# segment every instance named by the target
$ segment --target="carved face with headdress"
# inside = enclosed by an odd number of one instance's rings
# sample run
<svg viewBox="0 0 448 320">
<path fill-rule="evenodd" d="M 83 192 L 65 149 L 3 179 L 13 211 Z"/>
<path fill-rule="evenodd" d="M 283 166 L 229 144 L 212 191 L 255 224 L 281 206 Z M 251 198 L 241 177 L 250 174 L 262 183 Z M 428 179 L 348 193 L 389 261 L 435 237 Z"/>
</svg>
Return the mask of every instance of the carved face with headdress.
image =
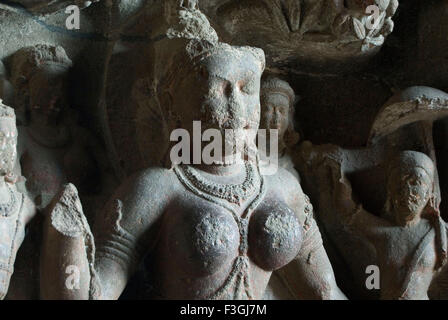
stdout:
<svg viewBox="0 0 448 320">
<path fill-rule="evenodd" d="M 237 139 L 245 139 L 244 134 L 248 134 L 249 129 L 258 130 L 260 118 L 260 80 L 264 67 L 264 55 L 263 50 L 249 47 L 237 47 L 222 43 L 213 43 L 206 41 L 191 41 L 187 47 L 187 58 L 177 60 L 177 68 L 173 68 L 172 76 L 175 78 L 165 90 L 169 97 L 171 127 L 184 128 L 192 135 L 192 130 L 193 121 L 201 121 L 202 132 L 207 129 L 218 129 L 222 136 L 227 138 L 225 131 L 229 129 L 234 130 Z"/>
<path fill-rule="evenodd" d="M 406 224 L 422 214 L 433 196 L 434 186 L 435 167 L 432 160 L 426 155 L 422 153 L 413 151 L 403 151 L 390 162 L 388 173 L 388 212 L 395 212 L 395 220 L 401 225 Z"/>
<path fill-rule="evenodd" d="M 67 105 L 67 81 L 68 71 L 72 64 L 62 47 L 57 47 L 45 45 L 36 45 L 36 46 L 24 48 L 14 54 L 12 65 L 12 76 L 13 82 L 16 92 L 16 108 L 24 107 L 31 117 L 35 114 L 46 117 L 51 121 L 56 121 L 61 113 Z"/>
</svg>

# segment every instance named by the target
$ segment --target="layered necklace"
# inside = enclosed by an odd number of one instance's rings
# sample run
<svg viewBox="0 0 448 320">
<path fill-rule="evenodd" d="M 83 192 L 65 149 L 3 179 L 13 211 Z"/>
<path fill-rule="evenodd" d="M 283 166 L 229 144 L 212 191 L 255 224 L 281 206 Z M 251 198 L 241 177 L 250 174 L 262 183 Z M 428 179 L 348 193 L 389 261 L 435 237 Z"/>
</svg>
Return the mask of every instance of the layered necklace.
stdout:
<svg viewBox="0 0 448 320">
<path fill-rule="evenodd" d="M 255 166 L 246 160 L 245 165 L 246 176 L 244 180 L 241 184 L 222 184 L 210 181 L 200 174 L 197 170 L 190 166 L 182 165 L 181 168 L 187 178 L 196 188 L 205 193 L 235 204 L 240 204 L 252 196 L 259 189 L 260 179 L 256 172 Z"/>
<path fill-rule="evenodd" d="M 238 250 L 238 255 L 235 259 L 232 267 L 227 277 L 219 288 L 205 298 L 210 300 L 223 299 L 254 299 L 254 291 L 250 277 L 250 263 L 248 255 L 248 246 L 249 220 L 252 213 L 264 198 L 266 191 L 266 187 L 264 179 L 261 175 L 258 168 L 250 162 L 245 162 L 246 177 L 243 183 L 239 184 L 219 184 L 208 180 L 191 167 L 185 165 L 175 166 L 174 170 L 177 176 L 183 185 L 195 194 L 202 198 L 211 202 L 229 211 L 233 217 L 238 226 L 240 237 L 240 242 Z M 221 199 L 226 200 L 231 203 L 236 203 L 240 205 L 251 197 L 257 195 L 252 198 L 242 214 L 233 206 Z"/>
</svg>

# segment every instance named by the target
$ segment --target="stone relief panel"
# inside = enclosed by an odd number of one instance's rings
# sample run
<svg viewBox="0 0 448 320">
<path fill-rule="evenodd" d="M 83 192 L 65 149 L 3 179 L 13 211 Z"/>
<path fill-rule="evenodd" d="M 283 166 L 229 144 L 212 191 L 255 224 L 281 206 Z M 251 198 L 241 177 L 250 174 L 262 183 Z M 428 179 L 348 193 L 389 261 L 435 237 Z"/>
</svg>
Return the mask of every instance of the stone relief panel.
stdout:
<svg viewBox="0 0 448 320">
<path fill-rule="evenodd" d="M 446 299 L 448 295 L 446 203 L 448 181 L 445 166 L 448 153 L 448 82 L 445 57 L 446 4 L 434 1 L 360 0 L 242 0 L 132 0 L 74 1 L 56 0 L 13 0 L 0 3 L 0 140 L 4 139 L 0 154 L 0 256 L 0 299 L 392 299 Z M 203 140 L 178 154 L 189 163 L 172 161 L 178 132 L 201 138 L 208 129 L 225 136 L 227 129 L 238 132 L 232 141 L 256 143 L 250 130 L 267 129 L 267 140 L 276 135 L 277 148 L 258 142 L 258 155 L 252 159 L 250 147 L 239 144 L 214 156 L 215 164 L 194 163 L 194 148 L 204 150 L 210 140 Z M 263 172 L 261 154 L 277 151 L 278 169 L 272 176 Z M 66 26 L 68 4 L 79 7 L 80 29 L 69 30 Z M 67 286 L 67 266 L 76 266 L 80 274 L 77 291 Z M 380 272 L 380 280 L 369 280 L 368 270 Z"/>
<path fill-rule="evenodd" d="M 299 98 L 294 92 L 290 85 L 285 81 L 278 78 L 268 76 L 262 81 L 261 88 L 261 117 L 260 128 L 266 130 L 266 140 L 272 139 L 269 135 L 270 129 L 278 130 L 278 138 L 279 143 L 276 151 L 279 155 L 278 160 L 278 166 L 284 168 L 290 172 L 299 180 L 299 175 L 295 168 L 291 156 L 292 150 L 299 140 L 299 133 L 295 131 L 294 116 L 295 104 Z M 271 144 L 263 144 L 259 146 L 260 150 L 264 145 L 268 146 Z M 262 150 L 267 153 L 271 150 Z"/>
</svg>

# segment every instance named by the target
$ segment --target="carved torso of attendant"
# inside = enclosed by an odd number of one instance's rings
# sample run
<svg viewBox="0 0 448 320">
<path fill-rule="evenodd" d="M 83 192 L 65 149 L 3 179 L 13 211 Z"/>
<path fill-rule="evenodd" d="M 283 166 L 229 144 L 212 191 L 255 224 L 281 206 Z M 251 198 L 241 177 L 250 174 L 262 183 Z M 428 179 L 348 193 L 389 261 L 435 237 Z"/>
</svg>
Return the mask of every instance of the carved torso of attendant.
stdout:
<svg viewBox="0 0 448 320">
<path fill-rule="evenodd" d="M 71 182 L 77 186 L 83 194 L 89 197 L 100 189 L 101 177 L 97 162 L 98 146 L 93 136 L 85 129 L 77 125 L 77 118 L 68 103 L 68 74 L 72 63 L 62 46 L 43 45 L 21 48 L 11 57 L 11 81 L 14 87 L 15 101 L 15 109 L 22 114 L 22 125 L 18 127 L 19 133 L 17 151 L 22 174 L 25 178 L 25 190 L 39 211 L 43 211 L 65 183 Z M 12 279 L 8 299 L 39 299 L 39 264 L 42 226 L 40 219 L 35 219 L 30 226 L 28 236 L 25 240 L 16 260 L 16 272 Z"/>
<path fill-rule="evenodd" d="M 304 266 L 309 255 L 320 257 L 324 254 L 320 234 L 310 211 L 305 208 L 305 196 L 293 176 L 281 169 L 276 176 L 260 176 L 255 165 L 247 163 L 233 170 L 240 172 L 223 178 L 186 166 L 176 166 L 173 170 L 153 169 L 138 174 L 130 184 L 126 184 L 116 195 L 114 200 L 107 209 L 108 214 L 115 213 L 114 217 L 97 226 L 97 230 L 113 230 L 112 234 L 97 235 L 96 241 L 100 265 L 126 270 L 131 270 L 146 253 L 153 257 L 151 274 L 155 283 L 154 297 L 174 299 L 261 299 L 272 271 L 284 266 L 294 259 L 301 259 Z M 225 180 L 232 191 L 225 193 L 213 191 L 213 186 L 220 188 Z M 244 194 L 239 203 L 233 198 L 232 194 Z M 151 215 L 151 208 L 155 208 L 160 212 L 158 216 Z M 130 190 L 137 191 L 134 195 L 127 194 Z M 283 188 L 276 187 L 282 182 Z M 234 181 L 239 183 L 229 184 Z"/>
</svg>

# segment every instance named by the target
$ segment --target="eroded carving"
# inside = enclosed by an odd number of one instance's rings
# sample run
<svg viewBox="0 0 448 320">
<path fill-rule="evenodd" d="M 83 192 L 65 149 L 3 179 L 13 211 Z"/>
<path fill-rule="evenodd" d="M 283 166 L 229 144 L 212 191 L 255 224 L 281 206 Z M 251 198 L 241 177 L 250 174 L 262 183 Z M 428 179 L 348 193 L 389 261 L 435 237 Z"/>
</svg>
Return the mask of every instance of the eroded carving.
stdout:
<svg viewBox="0 0 448 320">
<path fill-rule="evenodd" d="M 12 58 L 12 66 L 11 79 L 15 92 L 15 108 L 23 113 L 22 121 L 25 125 L 19 127 L 19 157 L 24 175 L 27 179 L 27 189 L 38 207 L 45 208 L 63 185 L 69 181 L 73 182 L 83 191 L 87 190 L 95 192 L 101 177 L 97 166 L 99 161 L 103 161 L 100 155 L 101 147 L 89 131 L 77 125 L 77 116 L 74 110 L 70 108 L 68 100 L 68 73 L 72 63 L 62 47 L 57 47 L 46 45 L 37 45 L 19 50 Z"/>
<path fill-rule="evenodd" d="M 23 241 L 25 234 L 25 227 L 36 214 L 35 206 L 27 196 L 19 191 L 16 187 L 17 177 L 15 169 L 17 150 L 17 135 L 16 120 L 14 110 L 4 105 L 0 99 L 0 138 L 1 142 L 0 159 L 0 235 L 0 299 L 3 299 L 8 291 L 10 280 L 14 270 L 14 265 L 17 253 Z"/>
<path fill-rule="evenodd" d="M 304 65 L 311 63 L 316 66 L 323 66 L 328 67 L 327 61 L 352 63 L 362 57 L 368 57 L 377 52 L 393 29 L 394 25 L 392 18 L 398 7 L 398 0 L 357 1 L 327 0 L 274 1 L 266 0 L 256 2 L 250 1 L 217 0 L 199 4 L 205 13 L 216 23 L 219 31 L 223 33 L 225 39 L 237 44 L 247 43 L 261 47 L 268 53 L 270 66 L 281 66 L 283 61 L 298 61 Z M 365 11 L 369 5 L 374 5 L 378 14 L 374 22 L 374 13 Z"/>
<path fill-rule="evenodd" d="M 66 30 L 64 8 L 73 4 L 84 10 L 92 2 L 79 0 L 12 0 L 0 3 L 0 100 L 15 109 L 19 134 L 17 152 L 20 161 L 15 161 L 15 142 L 6 136 L 13 131 L 8 108 L 0 107 L 0 146 L 0 241 L 0 299 L 91 299 L 122 298 L 255 299 L 303 298 L 322 299 L 345 298 L 338 287 L 353 299 L 444 299 L 448 298 L 447 230 L 446 226 L 448 185 L 446 162 L 448 158 L 448 94 L 430 87 L 406 87 L 415 83 L 448 89 L 446 73 L 446 4 L 416 0 L 402 1 L 396 18 L 398 0 L 107 0 L 82 12 L 80 29 Z M 238 141 L 249 137 L 245 129 L 279 129 L 279 172 L 266 175 L 261 158 L 249 158 L 247 148 L 234 148 L 229 156 L 242 153 L 244 158 L 221 157 L 214 165 L 173 163 L 171 133 L 181 128 L 194 138 L 193 120 L 201 121 L 197 137 L 211 128 L 226 136 L 226 129 L 236 129 Z M 104 153 L 84 126 L 101 135 L 109 158 L 122 185 L 106 204 L 114 183 L 104 182 L 104 171 L 109 169 Z M 367 289 L 368 266 L 379 266 L 379 289 Z M 311 139 L 299 145 L 293 122 L 301 123 L 301 139 Z M 300 90 L 304 104 L 295 106 L 295 90 Z M 365 10 L 370 6 L 379 10 L 376 18 Z M 279 78 L 267 77 L 260 79 L 263 69 Z M 33 217 L 24 233 L 25 217 Z M 391 94 L 396 93 L 382 108 L 378 108 Z M 315 145 L 329 141 L 341 145 Z M 21 198 L 28 209 L 19 208 Z M 210 140 L 195 145 L 203 148 Z"/>
<path fill-rule="evenodd" d="M 278 166 L 284 168 L 290 172 L 299 180 L 299 177 L 291 157 L 291 150 L 297 143 L 299 139 L 299 135 L 294 128 L 294 117 L 295 103 L 297 98 L 293 90 L 287 82 L 275 77 L 268 77 L 262 81 L 261 90 L 261 116 L 260 129 L 266 129 L 266 140 L 270 141 L 269 129 L 277 130 L 278 134 Z M 269 147 L 269 143 L 260 145 L 260 149 L 264 146 Z M 268 154 L 271 150 L 264 150 Z"/>
<path fill-rule="evenodd" d="M 447 233 L 446 225 L 435 208 L 434 181 L 435 168 L 431 159 L 423 153 L 404 151 L 391 160 L 386 171 L 387 177 L 387 197 L 383 212 L 377 215 L 368 212 L 360 205 L 356 203 L 350 193 L 351 188 L 350 184 L 344 177 L 336 175 L 334 181 L 340 184 L 335 186 L 335 198 L 340 200 L 341 204 L 337 208 L 341 209 L 340 213 L 348 232 L 358 237 L 367 239 L 376 250 L 376 261 L 381 273 L 381 299 L 406 299 L 413 300 L 428 299 L 428 290 L 434 277 L 446 263 L 447 245 L 446 241 Z"/>
</svg>

